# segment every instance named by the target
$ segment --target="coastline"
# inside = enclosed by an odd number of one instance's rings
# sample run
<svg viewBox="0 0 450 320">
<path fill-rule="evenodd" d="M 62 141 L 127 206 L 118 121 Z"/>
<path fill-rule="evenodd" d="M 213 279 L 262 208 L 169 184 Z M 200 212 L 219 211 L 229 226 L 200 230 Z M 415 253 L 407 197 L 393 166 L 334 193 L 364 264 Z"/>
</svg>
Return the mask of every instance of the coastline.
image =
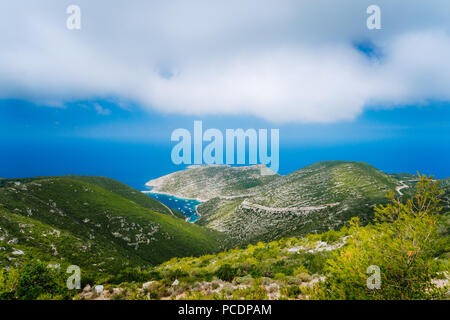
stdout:
<svg viewBox="0 0 450 320">
<path fill-rule="evenodd" d="M 153 190 L 148 190 L 140 191 L 141 193 L 148 194 L 160 194 L 174 197 L 181 200 L 194 200 L 200 202 L 199 204 L 198 204 L 194 207 L 196 214 L 198 217 L 195 222 L 190 222 L 188 219 L 190 218 L 186 218 L 186 221 L 191 223 L 195 223 L 197 221 L 201 218 L 201 215 L 198 210 L 197 207 L 203 203 L 207 202 L 208 200 L 197 198 L 188 198 L 173 194 L 166 192 L 162 192 L 152 189 Z M 165 205 L 163 206 L 165 206 L 170 209 L 170 208 Z"/>
<path fill-rule="evenodd" d="M 201 214 L 199 213 L 198 209 L 197 209 L 200 204 L 199 204 L 195 206 L 195 210 L 196 214 L 198 217 L 198 219 L 194 222 L 196 222 L 201 218 Z"/>
<path fill-rule="evenodd" d="M 193 198 L 181 196 L 181 195 L 174 194 L 172 193 L 164 192 L 152 189 L 153 190 L 149 190 L 141 191 L 141 192 L 146 194 L 151 193 L 158 194 L 162 194 L 180 199 L 191 200 L 195 200 L 199 202 L 204 202 L 202 203 L 209 201 L 210 199 Z"/>
</svg>

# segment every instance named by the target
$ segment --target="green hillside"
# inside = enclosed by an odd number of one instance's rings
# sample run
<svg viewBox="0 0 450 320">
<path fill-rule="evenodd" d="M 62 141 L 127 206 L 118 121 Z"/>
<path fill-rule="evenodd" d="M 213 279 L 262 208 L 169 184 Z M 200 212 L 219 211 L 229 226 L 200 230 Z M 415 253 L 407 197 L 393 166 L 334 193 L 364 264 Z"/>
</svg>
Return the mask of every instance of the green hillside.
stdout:
<svg viewBox="0 0 450 320">
<path fill-rule="evenodd" d="M 294 172 L 262 187 L 258 194 L 257 204 L 279 207 L 299 206 L 315 204 L 320 205 L 326 203 L 333 203 L 343 201 L 351 198 L 355 199 L 372 198 L 383 198 L 387 191 L 393 190 L 399 183 L 395 179 L 373 167 L 365 163 L 359 162 L 335 161 L 326 161 L 316 163 Z"/>
<path fill-rule="evenodd" d="M 326 161 L 313 164 L 288 175 L 279 177 L 266 184 L 247 190 L 253 195 L 234 199 L 218 197 L 198 206 L 201 218 L 197 223 L 229 234 L 235 242 L 245 244 L 260 241 L 271 241 L 290 236 L 302 236 L 309 233 L 317 233 L 341 227 L 344 223 L 354 216 L 360 217 L 363 223 L 367 223 L 373 219 L 373 205 L 384 202 L 386 193 L 390 191 L 395 191 L 401 184 L 398 180 L 365 163 L 357 162 L 333 161 Z"/>
<path fill-rule="evenodd" d="M 418 180 L 417 176 L 407 173 L 387 174 L 366 163 L 347 161 L 322 161 L 310 165 L 285 176 L 276 175 L 268 176 L 261 176 L 261 166 L 234 167 L 224 166 L 195 166 L 149 181 L 146 185 L 154 187 L 156 192 L 162 192 L 186 198 L 199 198 L 205 201 L 197 208 L 201 218 L 195 223 L 227 234 L 231 240 L 231 245 L 244 245 L 261 241 L 272 241 L 284 237 L 303 236 L 309 233 L 318 233 L 339 228 L 352 217 L 358 216 L 364 225 L 373 219 L 373 206 L 385 202 L 387 192 L 394 192 L 399 198 L 405 198 L 411 195 Z M 446 207 L 450 207 L 449 198 L 445 196 L 441 199 Z M 445 180 L 440 183 L 444 190 L 449 190 Z"/>
<path fill-rule="evenodd" d="M 372 299 L 395 300 L 449 299 L 449 248 L 448 219 L 442 219 L 441 210 L 438 200 L 441 195 L 439 188 L 435 188 L 433 180 L 423 176 L 416 189 L 406 205 L 392 197 L 389 206 L 377 206 L 375 210 L 379 220 L 362 227 L 358 218 L 354 218 L 339 230 L 297 238 L 287 238 L 267 243 L 263 242 L 210 255 L 193 258 L 174 258 L 158 266 L 127 275 L 125 284 L 122 277 L 113 278 L 104 285 L 106 289 L 100 296 L 94 292 L 81 292 L 78 297 L 84 299 L 233 299 L 239 300 L 296 299 L 368 300 Z M 368 286 L 368 267 L 378 266 L 381 271 L 381 286 L 375 289 Z"/>
<path fill-rule="evenodd" d="M 61 176 L 58 178 L 66 178 L 80 181 L 96 185 L 108 191 L 115 193 L 144 207 L 161 213 L 173 215 L 170 210 L 158 201 L 127 185 L 116 180 L 107 177 L 97 176 L 66 175 L 68 176 Z M 24 183 L 45 179 L 48 177 L 31 177 L 33 178 L 13 179 L 0 179 L 0 186 L 3 186 L 11 182 L 20 181 Z M 185 218 L 182 214 L 173 210 L 172 211 L 181 218 Z"/>
<path fill-rule="evenodd" d="M 225 165 L 194 165 L 185 170 L 175 172 L 159 178 L 149 181 L 146 185 L 153 188 L 155 192 L 169 193 L 182 198 L 195 198 L 204 200 L 208 200 L 218 196 L 229 197 L 238 196 L 251 193 L 253 189 L 266 184 L 279 178 L 279 175 L 261 175 L 261 171 L 262 165 L 236 167 L 232 167 Z"/>
<path fill-rule="evenodd" d="M 172 215 L 172 213 L 176 216 L 180 218 L 185 219 L 183 215 L 177 211 L 173 209 L 170 210 L 165 206 L 158 201 L 127 185 L 116 180 L 110 178 L 97 176 L 75 176 L 65 176 L 68 178 L 77 180 L 89 183 L 94 184 L 108 191 L 115 193 L 144 207 L 160 213 L 168 214 Z"/>
<path fill-rule="evenodd" d="M 221 234 L 186 222 L 170 215 L 154 211 L 166 209 L 154 200 L 131 188 L 126 188 L 110 179 L 95 177 L 44 177 L 32 179 L 6 179 L 0 181 L 0 266 L 7 267 L 19 265 L 28 260 L 35 259 L 65 264 L 75 264 L 88 270 L 115 272 L 127 266 L 139 266 L 150 265 L 162 262 L 173 257 L 195 256 L 220 250 Z"/>
<path fill-rule="evenodd" d="M 387 175 L 368 165 L 361 163 L 332 161 L 313 165 L 283 177 L 278 177 L 267 184 L 250 188 L 260 193 L 240 198 L 215 197 L 202 205 L 202 210 L 211 213 L 202 216 L 201 222 L 225 234 L 186 222 L 171 215 L 153 211 L 130 199 L 138 194 L 106 178 L 66 176 L 0 180 L 0 299 L 288 299 L 448 299 L 449 262 L 449 208 L 440 208 L 448 199 L 450 182 L 447 178 L 438 182 L 424 176 L 410 188 L 404 186 L 405 176 Z M 367 268 L 371 265 L 381 266 L 384 287 L 380 290 L 367 291 Z M 82 290 L 68 290 L 66 267 L 72 263 L 82 268 Z M 268 185 L 276 183 L 281 191 L 289 185 L 297 194 L 281 192 L 269 199 L 265 198 Z M 390 206 L 372 205 L 385 189 L 394 192 Z M 278 202 L 283 198 L 285 207 L 263 206 Z M 305 206 L 310 195 L 322 199 Z M 399 187 L 404 187 L 411 195 L 400 196 Z M 99 294 L 92 287 L 99 284 L 105 289 Z M 379 220 L 367 224 L 376 211 Z M 225 251 L 232 244 L 242 247 Z M 273 241 L 255 242 L 265 239 L 278 239 Z M 106 183 L 109 190 L 99 186 Z"/>
</svg>

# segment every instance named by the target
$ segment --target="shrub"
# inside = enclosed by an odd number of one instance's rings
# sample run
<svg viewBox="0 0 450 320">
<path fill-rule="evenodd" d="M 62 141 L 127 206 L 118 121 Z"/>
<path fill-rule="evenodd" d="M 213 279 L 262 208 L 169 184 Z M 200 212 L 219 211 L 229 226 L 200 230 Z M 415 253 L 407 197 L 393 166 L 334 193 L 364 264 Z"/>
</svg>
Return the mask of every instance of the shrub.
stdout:
<svg viewBox="0 0 450 320">
<path fill-rule="evenodd" d="M 211 287 L 212 285 L 212 289 L 214 289 L 214 290 L 219 288 L 220 286 L 221 285 L 217 282 L 212 282 Z"/>
<path fill-rule="evenodd" d="M 216 276 L 221 280 L 230 282 L 237 276 L 239 276 L 239 273 L 237 269 L 232 267 L 230 264 L 222 264 L 215 273 Z"/>
<path fill-rule="evenodd" d="M 311 281 L 312 277 L 309 274 L 305 273 L 301 273 L 296 276 L 303 282 L 307 282 Z"/>
<path fill-rule="evenodd" d="M 301 275 L 299 274 L 304 274 L 304 273 L 308 274 L 308 270 L 302 265 L 299 266 L 299 267 L 294 270 L 293 275 L 296 276 Z"/>
<path fill-rule="evenodd" d="M 296 285 L 293 285 L 288 287 L 287 292 L 288 296 L 292 298 L 297 298 L 298 296 L 301 292 L 300 288 Z"/>
<path fill-rule="evenodd" d="M 113 283 L 134 282 L 145 282 L 149 277 L 149 275 L 137 268 L 126 268 L 118 273 L 112 280 Z"/>
<path fill-rule="evenodd" d="M 341 236 L 340 232 L 333 230 L 331 230 L 321 235 L 322 242 L 323 241 L 328 243 L 332 243 L 337 241 L 340 240 Z"/>
<path fill-rule="evenodd" d="M 29 300 L 44 299 L 48 300 L 53 299 L 69 299 L 75 292 L 71 293 L 66 286 L 66 275 L 60 271 L 47 268 L 46 264 L 38 261 L 31 261 L 19 269 L 12 269 L 7 273 L 3 271 L 0 274 L 0 299 L 12 299 Z"/>
<path fill-rule="evenodd" d="M 393 192 L 387 196 L 392 202 L 385 206 L 381 205 L 375 209 L 376 213 L 376 224 L 369 226 L 361 227 L 357 218 L 352 219 L 349 231 L 351 235 L 349 245 L 339 250 L 327 264 L 327 278 L 319 287 L 314 297 L 325 299 L 420 299 L 435 298 L 442 294 L 432 283 L 433 272 L 431 268 L 435 254 L 437 250 L 436 214 L 442 210 L 439 204 L 439 197 L 442 193 L 437 187 L 437 183 L 427 176 L 419 176 L 420 180 L 416 188 L 416 194 L 404 204 L 395 198 Z M 369 289 L 367 285 L 368 269 L 371 265 L 378 266 L 381 272 L 381 287 L 377 289 Z"/>
<path fill-rule="evenodd" d="M 246 284 L 250 283 L 253 279 L 251 275 L 246 275 L 248 276 L 240 277 L 236 278 L 235 280 L 236 284 Z"/>
<path fill-rule="evenodd" d="M 169 270 L 165 275 L 165 277 L 169 279 L 171 281 L 173 281 L 177 279 L 184 278 L 189 276 L 189 273 L 186 272 L 180 269 L 176 269 L 174 270 Z"/>
<path fill-rule="evenodd" d="M 287 283 L 290 285 L 300 285 L 302 282 L 303 281 L 299 278 L 293 277 L 288 277 L 287 279 Z"/>
<path fill-rule="evenodd" d="M 286 279 L 286 275 L 282 273 L 277 273 L 274 275 L 274 279 L 277 280 L 284 280 Z"/>
</svg>

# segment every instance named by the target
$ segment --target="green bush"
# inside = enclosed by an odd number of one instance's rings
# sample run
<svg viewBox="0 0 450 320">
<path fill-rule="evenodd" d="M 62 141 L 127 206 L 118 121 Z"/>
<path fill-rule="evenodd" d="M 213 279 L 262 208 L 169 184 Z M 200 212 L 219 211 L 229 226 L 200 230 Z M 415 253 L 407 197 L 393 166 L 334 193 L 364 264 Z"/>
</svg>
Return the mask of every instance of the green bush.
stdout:
<svg viewBox="0 0 450 320">
<path fill-rule="evenodd" d="M 323 273 L 326 266 L 327 261 L 329 257 L 329 252 L 322 252 L 318 253 L 305 253 L 304 258 L 305 256 L 305 261 L 304 263 L 306 267 L 310 274 L 321 274 Z"/>
<path fill-rule="evenodd" d="M 329 243 L 333 243 L 341 239 L 341 233 L 337 231 L 333 230 L 331 230 L 327 232 L 322 234 L 321 237 L 322 241 Z"/>
<path fill-rule="evenodd" d="M 184 278 L 189 276 L 189 273 L 180 269 L 176 269 L 174 270 L 170 270 L 165 274 L 165 278 L 167 278 L 171 281 L 173 281 L 177 279 Z"/>
<path fill-rule="evenodd" d="M 220 280 L 231 282 L 235 277 L 240 275 L 239 271 L 235 268 L 234 268 L 229 264 L 222 264 L 215 273 L 215 274 Z"/>
<path fill-rule="evenodd" d="M 431 281 L 436 275 L 432 269 L 434 258 L 438 249 L 438 238 L 436 230 L 437 213 L 443 209 L 439 206 L 439 197 L 442 193 L 438 188 L 432 177 L 420 176 L 415 195 L 405 203 L 395 198 L 393 192 L 389 196 L 391 203 L 385 206 L 376 207 L 376 224 L 365 227 L 361 227 L 357 218 L 353 218 L 349 231 L 351 236 L 346 247 L 333 254 L 333 259 L 328 261 L 326 270 L 328 274 L 325 282 L 320 285 L 314 297 L 322 299 L 427 299 L 439 297 L 444 293 L 435 287 Z M 375 288 L 370 289 L 367 283 L 370 274 L 368 270 L 368 266 L 376 266 L 380 269 L 381 283 L 379 289 Z"/>
<path fill-rule="evenodd" d="M 287 292 L 288 296 L 292 298 L 296 298 L 301 292 L 300 288 L 296 285 L 291 285 L 293 286 L 289 286 Z"/>
<path fill-rule="evenodd" d="M 235 279 L 236 284 L 246 284 L 250 283 L 253 279 L 254 278 L 250 275 L 247 275 L 243 277 L 239 277 Z"/>
<path fill-rule="evenodd" d="M 131 283 L 132 282 L 144 282 L 150 279 L 153 279 L 152 274 L 141 270 L 137 268 L 126 268 L 118 273 L 118 274 L 111 279 L 112 284 L 113 283 L 118 284 L 125 282 Z"/>
<path fill-rule="evenodd" d="M 60 271 L 48 268 L 44 263 L 37 261 L 31 261 L 19 269 L 12 269 L 8 272 L 2 271 L 0 274 L 0 299 L 7 299 L 33 300 L 38 299 L 69 299 L 76 292 L 72 291 L 69 291 L 66 285 L 66 281 L 67 275 Z"/>
</svg>

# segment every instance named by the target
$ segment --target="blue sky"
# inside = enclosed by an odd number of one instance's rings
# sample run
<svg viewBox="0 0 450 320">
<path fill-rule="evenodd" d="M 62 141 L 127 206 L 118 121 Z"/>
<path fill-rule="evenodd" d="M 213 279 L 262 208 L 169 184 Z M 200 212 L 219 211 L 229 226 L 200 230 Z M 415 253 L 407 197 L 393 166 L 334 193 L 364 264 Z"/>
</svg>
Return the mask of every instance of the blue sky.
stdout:
<svg viewBox="0 0 450 320">
<path fill-rule="evenodd" d="M 286 174 L 319 160 L 354 160 L 367 162 L 386 172 L 422 172 L 442 178 L 450 176 L 449 126 L 450 112 L 450 3 L 446 0 L 421 1 L 377 0 L 381 14 L 381 30 L 369 30 L 366 25 L 368 6 L 374 4 L 372 0 L 315 0 L 182 1 L 135 0 L 132 4 L 123 1 L 89 0 L 66 1 L 48 0 L 34 1 L 18 0 L 0 2 L 0 177 L 72 174 L 106 175 L 139 188 L 148 180 L 181 168 L 171 163 L 171 132 L 178 128 L 192 129 L 194 120 L 202 120 L 204 128 L 233 129 L 280 129 L 280 174 Z M 79 5 L 81 16 L 81 29 L 67 29 L 67 6 Z"/>
</svg>

